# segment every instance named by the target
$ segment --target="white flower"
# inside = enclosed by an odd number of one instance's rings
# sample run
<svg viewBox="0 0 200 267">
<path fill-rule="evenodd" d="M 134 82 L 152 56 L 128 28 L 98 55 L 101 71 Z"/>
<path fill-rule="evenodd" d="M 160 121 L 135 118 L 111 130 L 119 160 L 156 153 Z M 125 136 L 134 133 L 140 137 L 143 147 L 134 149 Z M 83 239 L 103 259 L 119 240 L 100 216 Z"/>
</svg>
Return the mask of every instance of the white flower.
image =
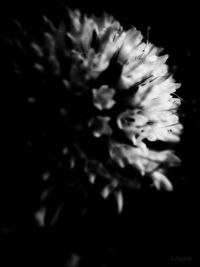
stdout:
<svg viewBox="0 0 200 267">
<path fill-rule="evenodd" d="M 174 95 L 180 84 L 176 83 L 170 74 L 166 62 L 169 55 L 160 55 L 161 49 L 148 42 L 144 41 L 141 33 L 133 27 L 127 31 L 111 16 L 106 14 L 101 17 L 83 15 L 79 10 L 69 10 L 69 16 L 71 23 L 68 28 L 62 25 L 56 29 L 53 25 L 44 35 L 45 42 L 43 46 L 35 41 L 30 46 L 38 55 L 38 62 L 34 65 L 42 66 L 36 70 L 44 69 L 43 64 L 49 65 L 48 71 L 61 79 L 68 95 L 66 99 L 66 117 L 69 133 L 67 150 L 74 163 L 72 168 L 76 168 L 80 159 L 84 162 L 83 172 L 87 174 L 89 180 L 93 183 L 97 178 L 101 179 L 106 178 L 108 184 L 102 192 L 102 197 L 108 197 L 110 193 L 115 193 L 118 205 L 118 211 L 122 210 L 123 203 L 121 190 L 125 187 L 131 187 L 137 189 L 142 185 L 142 181 L 148 177 L 152 180 L 152 184 L 158 189 L 162 188 L 169 191 L 173 189 L 172 182 L 166 177 L 167 169 L 180 163 L 178 157 L 169 149 L 159 151 L 151 147 L 157 141 L 168 143 L 174 143 L 179 141 L 182 128 L 177 112 L 180 105 L 180 99 Z M 77 139 L 73 140 L 75 135 Z"/>
</svg>

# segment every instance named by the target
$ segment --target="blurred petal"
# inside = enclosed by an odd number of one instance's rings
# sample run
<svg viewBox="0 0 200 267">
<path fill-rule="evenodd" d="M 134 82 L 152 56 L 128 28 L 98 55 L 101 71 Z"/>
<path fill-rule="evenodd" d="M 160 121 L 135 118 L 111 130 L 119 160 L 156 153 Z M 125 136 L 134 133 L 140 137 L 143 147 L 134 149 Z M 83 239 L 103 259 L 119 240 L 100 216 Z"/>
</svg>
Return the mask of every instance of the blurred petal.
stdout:
<svg viewBox="0 0 200 267">
<path fill-rule="evenodd" d="M 123 209 L 123 195 L 121 191 L 116 191 L 115 194 L 116 199 L 117 203 L 118 213 L 121 213 Z"/>
</svg>

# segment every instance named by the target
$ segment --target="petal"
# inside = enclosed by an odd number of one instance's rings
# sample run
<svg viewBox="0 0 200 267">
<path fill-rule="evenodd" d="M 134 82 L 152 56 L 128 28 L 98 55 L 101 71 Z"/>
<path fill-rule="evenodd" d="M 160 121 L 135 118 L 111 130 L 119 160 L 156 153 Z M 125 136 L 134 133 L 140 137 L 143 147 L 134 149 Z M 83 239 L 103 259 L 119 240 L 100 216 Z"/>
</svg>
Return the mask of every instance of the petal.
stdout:
<svg viewBox="0 0 200 267">
<path fill-rule="evenodd" d="M 158 171 L 154 171 L 156 172 L 153 172 L 151 176 L 153 180 L 154 185 L 158 190 L 163 189 L 167 191 L 172 191 L 173 189 L 173 187 L 171 183 L 164 174 Z"/>
<path fill-rule="evenodd" d="M 115 192 L 115 196 L 117 203 L 118 213 L 121 213 L 123 209 L 123 201 L 124 203 L 123 199 L 123 195 L 121 191 L 117 191 Z"/>
<path fill-rule="evenodd" d="M 115 95 L 115 90 L 106 86 L 102 86 L 98 89 L 93 89 L 92 92 L 93 92 L 94 104 L 98 109 L 102 110 L 106 109 L 110 109 L 115 103 L 115 101 L 113 99 L 114 93 Z"/>
</svg>

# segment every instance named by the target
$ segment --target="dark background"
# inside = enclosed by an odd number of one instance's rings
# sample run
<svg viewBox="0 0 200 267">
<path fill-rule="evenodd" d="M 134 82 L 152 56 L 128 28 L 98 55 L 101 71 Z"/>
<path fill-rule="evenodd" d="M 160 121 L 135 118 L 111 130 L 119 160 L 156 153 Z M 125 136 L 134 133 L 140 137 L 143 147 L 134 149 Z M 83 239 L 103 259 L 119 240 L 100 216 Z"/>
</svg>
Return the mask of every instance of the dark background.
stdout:
<svg viewBox="0 0 200 267">
<path fill-rule="evenodd" d="M 182 158 L 182 166 L 175 171 L 176 177 L 174 177 L 175 191 L 169 194 L 152 191 L 132 192 L 125 192 L 125 204 L 123 213 L 119 216 L 115 213 L 115 204 L 113 200 L 106 201 L 93 197 L 86 203 L 90 208 L 87 216 L 79 216 L 80 208 L 84 201 L 79 191 L 69 192 L 66 201 L 66 212 L 55 226 L 42 229 L 38 227 L 32 217 L 38 204 L 39 189 L 41 185 L 39 177 L 41 170 L 40 162 L 48 157 L 48 153 L 57 155 L 56 147 L 63 147 L 63 136 L 51 137 L 45 146 L 38 137 L 35 148 L 35 153 L 30 154 L 23 145 L 27 137 L 27 123 L 29 130 L 34 128 L 29 125 L 37 125 L 34 117 L 29 118 L 28 108 L 21 101 L 23 94 L 5 70 L 4 65 L 5 57 L 1 50 L 1 87 L 0 103 L 1 107 L 0 120 L 0 153 L 1 157 L 0 168 L 0 236 L 0 266 L 13 266 L 13 264 L 21 266 L 66 266 L 67 260 L 74 251 L 80 255 L 84 266 L 115 266 L 120 262 L 122 266 L 131 266 L 157 262 L 161 264 L 176 264 L 171 257 L 176 256 L 189 256 L 195 261 L 195 246 L 197 231 L 197 182 L 199 174 L 199 147 L 200 101 L 198 97 L 199 84 L 197 80 L 199 76 L 197 43 L 199 34 L 197 6 L 190 2 L 181 3 L 166 1 L 125 1 L 105 1 L 62 1 L 72 7 L 78 7 L 90 13 L 98 13 L 104 10 L 112 14 L 118 19 L 128 25 L 133 25 L 145 35 L 147 31 L 147 27 L 150 26 L 149 38 L 152 43 L 165 48 L 166 53 L 170 55 L 168 62 L 176 80 L 182 84 L 178 94 L 184 100 L 180 110 L 181 120 L 184 125 L 184 130 L 181 143 L 177 146 L 178 155 Z M 57 23 L 64 14 L 64 9 L 58 1 L 11 1 L 1 1 L 0 8 L 0 25 L 1 35 L 5 36 L 9 29 L 8 24 L 9 19 L 14 18 L 18 19 L 28 27 L 37 27 L 40 16 L 45 14 Z M 41 119 L 34 133 L 36 137 L 43 128 Z M 57 121 L 56 128 L 61 129 Z M 49 152 L 49 144 L 52 148 Z"/>
</svg>

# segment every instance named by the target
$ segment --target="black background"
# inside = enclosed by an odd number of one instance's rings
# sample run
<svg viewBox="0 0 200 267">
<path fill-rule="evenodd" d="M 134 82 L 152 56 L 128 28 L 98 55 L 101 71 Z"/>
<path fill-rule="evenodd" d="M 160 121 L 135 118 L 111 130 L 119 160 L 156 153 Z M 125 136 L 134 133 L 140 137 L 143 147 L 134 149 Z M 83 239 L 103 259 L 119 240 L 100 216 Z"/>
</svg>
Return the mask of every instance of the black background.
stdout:
<svg viewBox="0 0 200 267">
<path fill-rule="evenodd" d="M 0 243 L 3 247 L 0 251 L 0 266 L 13 266 L 13 264 L 27 266 L 66 266 L 66 260 L 72 250 L 78 252 L 89 266 L 102 266 L 102 264 L 111 262 L 109 266 L 113 266 L 120 262 L 122 266 L 131 266 L 154 262 L 173 264 L 172 256 L 191 256 L 193 262 L 195 258 L 195 241 L 197 233 L 197 185 L 199 173 L 199 146 L 200 102 L 198 96 L 199 84 L 198 49 L 198 37 L 199 36 L 197 6 L 191 2 L 179 3 L 174 1 L 125 1 L 116 2 L 104 1 L 77 1 L 63 2 L 72 7 L 80 7 L 88 12 L 99 12 L 103 9 L 128 24 L 135 25 L 145 36 L 148 26 L 150 26 L 149 38 L 154 44 L 165 48 L 166 53 L 170 55 L 169 64 L 174 71 L 174 78 L 183 85 L 177 94 L 184 100 L 180 111 L 184 129 L 181 143 L 177 147 L 178 153 L 182 159 L 182 165 L 178 170 L 175 179 L 175 191 L 169 194 L 153 192 L 128 192 L 125 196 L 125 206 L 122 215 L 118 216 L 111 209 L 115 209 L 115 202 L 107 204 L 99 200 L 94 203 L 89 203 L 91 210 L 88 216 L 82 217 L 69 213 L 64 220 L 65 224 L 60 223 L 57 227 L 42 230 L 35 226 L 32 216 L 38 194 L 37 189 L 41 184 L 35 177 L 39 168 L 38 157 L 40 149 L 39 144 L 36 155 L 27 159 L 22 144 L 25 137 L 26 109 L 21 106 L 18 88 L 8 82 L 9 77 L 4 71 L 4 67 L 1 63 L 1 103 L 0 125 L 1 129 L 0 150 L 1 159 L 0 166 L 0 228 Z M 28 26 L 37 26 L 39 16 L 45 14 L 57 22 L 64 13 L 62 5 L 57 1 L 0 1 L 1 34 L 5 35 L 8 30 L 8 19 L 15 17 Z M 77 195 L 77 199 L 72 197 L 73 202 L 82 201 Z M 59 144 L 62 147 L 62 139 Z"/>
</svg>

